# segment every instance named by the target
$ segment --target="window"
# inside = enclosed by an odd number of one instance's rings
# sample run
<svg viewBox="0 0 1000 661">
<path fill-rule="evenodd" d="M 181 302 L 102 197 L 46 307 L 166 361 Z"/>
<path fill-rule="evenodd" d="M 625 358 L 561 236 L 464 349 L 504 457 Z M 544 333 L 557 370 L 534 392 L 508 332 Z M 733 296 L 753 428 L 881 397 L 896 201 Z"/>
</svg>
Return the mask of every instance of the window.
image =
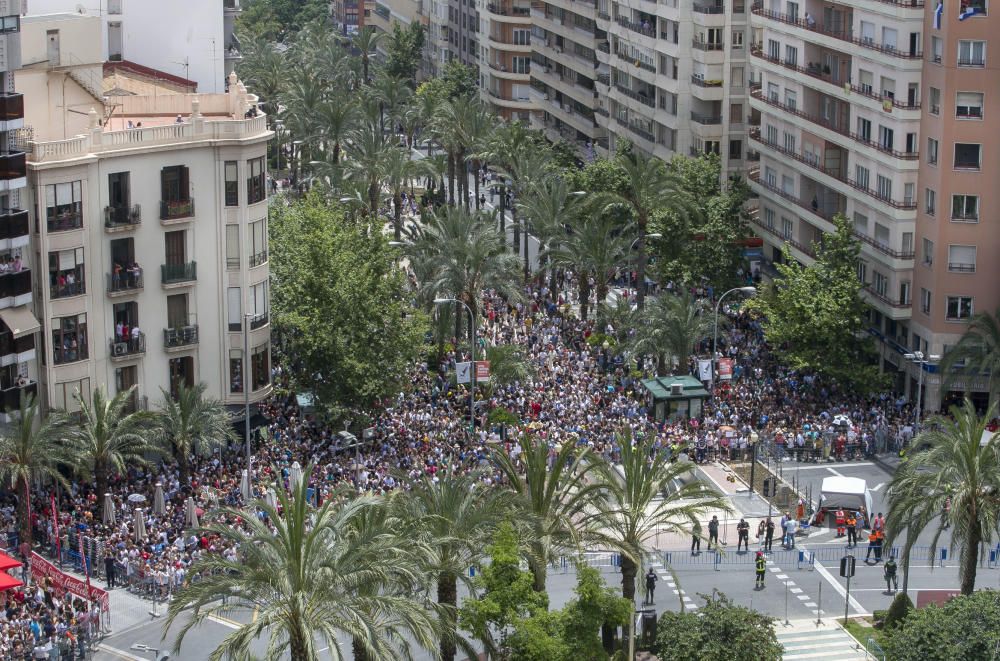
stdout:
<svg viewBox="0 0 1000 661">
<path fill-rule="evenodd" d="M 877 175 L 876 195 L 879 199 L 891 201 L 892 197 L 892 180 L 889 178 L 882 175 Z"/>
<path fill-rule="evenodd" d="M 886 276 L 878 271 L 873 271 L 873 289 L 879 296 L 883 297 L 887 296 L 889 280 Z"/>
<path fill-rule="evenodd" d="M 939 88 L 929 87 L 929 112 L 933 115 L 940 115 L 941 96 L 941 92 Z"/>
<path fill-rule="evenodd" d="M 742 89 L 745 84 L 745 70 L 743 66 L 731 66 L 731 75 L 730 79 L 732 88 Z"/>
<path fill-rule="evenodd" d="M 227 318 L 228 328 L 230 332 L 241 332 L 243 320 L 242 317 L 242 296 L 240 287 L 229 287 L 227 290 Z"/>
<path fill-rule="evenodd" d="M 732 160 L 742 160 L 742 140 L 729 140 L 729 158 Z"/>
<path fill-rule="evenodd" d="M 912 232 L 902 232 L 902 238 L 901 245 L 903 253 L 912 255 L 914 248 L 914 236 Z"/>
<path fill-rule="evenodd" d="M 797 106 L 797 93 L 793 90 L 785 89 L 785 105 L 791 110 L 795 110 Z"/>
<path fill-rule="evenodd" d="M 931 165 L 936 165 L 938 161 L 939 144 L 937 139 L 932 138 L 928 138 L 927 147 L 928 163 Z"/>
<path fill-rule="evenodd" d="M 225 176 L 225 206 L 229 207 L 234 206 L 238 206 L 239 202 L 238 197 L 238 165 L 236 161 L 226 161 L 224 166 Z"/>
<path fill-rule="evenodd" d="M 785 64 L 792 66 L 797 66 L 797 48 L 786 44 L 785 55 Z"/>
<path fill-rule="evenodd" d="M 882 27 L 882 46 L 887 50 L 895 50 L 897 46 L 897 39 L 898 35 L 897 30 L 887 27 Z"/>
<path fill-rule="evenodd" d="M 53 299 L 80 295 L 85 293 L 85 287 L 84 248 L 78 248 L 49 253 L 49 270 L 50 294 Z"/>
<path fill-rule="evenodd" d="M 55 184 L 46 186 L 46 210 L 47 228 L 49 232 L 65 231 L 82 227 L 82 181 Z"/>
<path fill-rule="evenodd" d="M 985 57 L 986 41 L 959 40 L 958 49 L 958 66 L 981 67 L 985 65 Z"/>
<path fill-rule="evenodd" d="M 936 193 L 933 189 L 927 188 L 925 191 L 925 206 L 926 214 L 931 216 L 935 215 L 936 207 Z"/>
<path fill-rule="evenodd" d="M 958 169 L 971 169 L 976 170 L 980 169 L 981 163 L 981 145 L 972 143 L 956 143 L 955 148 L 954 167 Z"/>
<path fill-rule="evenodd" d="M 878 143 L 881 148 L 885 150 L 892 150 L 894 143 L 894 131 L 890 128 L 880 125 L 879 126 L 878 134 L 879 138 Z"/>
<path fill-rule="evenodd" d="M 230 393 L 243 393 L 243 368 L 242 351 L 237 349 L 231 349 L 229 355 L 229 363 Z"/>
<path fill-rule="evenodd" d="M 252 204 L 263 201 L 266 197 L 264 157 L 250 159 L 247 163 L 248 172 L 247 187 L 247 192 L 248 204 Z"/>
<path fill-rule="evenodd" d="M 52 322 L 52 334 L 53 360 L 55 364 L 64 364 L 88 358 L 87 325 L 86 314 L 81 314 L 68 317 L 55 318 Z"/>
<path fill-rule="evenodd" d="M 778 132 L 776 127 L 771 125 L 767 125 L 765 133 L 766 135 L 766 142 L 773 144 L 777 143 Z"/>
<path fill-rule="evenodd" d="M 241 264 L 239 245 L 239 226 L 234 224 L 226 225 L 226 265 L 228 270 L 238 270 Z"/>
<path fill-rule="evenodd" d="M 873 73 L 869 71 L 859 69 L 859 83 L 862 93 L 869 95 L 873 95 Z"/>
<path fill-rule="evenodd" d="M 514 73 L 525 74 L 530 73 L 530 58 L 526 57 L 516 56 L 512 58 L 512 69 Z"/>
<path fill-rule="evenodd" d="M 268 281 L 266 281 L 251 286 L 251 291 L 250 308 L 247 312 L 252 315 L 250 323 L 251 329 L 256 329 L 268 323 Z"/>
<path fill-rule="evenodd" d="M 777 176 L 775 171 L 772 167 L 765 166 L 765 181 L 768 186 L 773 188 L 777 187 Z"/>
<path fill-rule="evenodd" d="M 783 138 L 784 142 L 784 147 L 787 152 L 794 153 L 796 152 L 796 137 L 793 133 L 789 132 L 784 132 Z"/>
<path fill-rule="evenodd" d="M 948 270 L 953 272 L 972 273 L 976 271 L 976 252 L 977 250 L 975 245 L 949 245 L 948 260 Z"/>
<path fill-rule="evenodd" d="M 922 249 L 923 263 L 928 266 L 933 264 L 934 242 L 926 238 L 925 237 L 922 241 L 923 251 Z"/>
<path fill-rule="evenodd" d="M 973 298 L 966 296 L 948 296 L 946 304 L 946 320 L 966 320 L 972 317 L 973 313 Z"/>
<path fill-rule="evenodd" d="M 867 235 L 868 219 L 865 215 L 855 212 L 854 215 L 854 228 L 857 233 L 863 235 Z"/>
<path fill-rule="evenodd" d="M 858 128 L 857 129 L 860 139 L 865 142 L 871 142 L 871 121 L 867 119 L 859 117 L 857 124 Z"/>
<path fill-rule="evenodd" d="M 981 92 L 958 92 L 957 96 L 956 111 L 956 117 L 964 119 L 982 119 L 983 115 L 983 106 L 984 94 Z"/>
<path fill-rule="evenodd" d="M 794 195 L 795 189 L 795 181 L 793 177 L 786 175 L 782 175 L 782 183 L 781 188 L 784 193 L 788 195 Z"/>
<path fill-rule="evenodd" d="M 744 119 L 744 108 L 742 103 L 732 103 L 730 106 L 730 123 L 737 124 L 743 123 Z"/>
<path fill-rule="evenodd" d="M 867 263 L 864 261 L 859 259 L 857 263 L 857 275 L 858 279 L 861 284 L 867 284 Z"/>
<path fill-rule="evenodd" d="M 779 103 L 779 87 L 777 84 L 768 82 L 768 100 L 774 103 Z"/>
<path fill-rule="evenodd" d="M 911 283 L 907 281 L 900 282 L 899 302 L 904 305 L 909 305 L 911 302 Z M 903 331 L 905 338 L 905 327 Z"/>
<path fill-rule="evenodd" d="M 764 223 L 766 228 L 773 231 L 774 227 L 775 213 L 773 209 L 765 207 L 764 210 Z"/>
<path fill-rule="evenodd" d="M 65 382 L 59 382 L 54 384 L 54 397 L 52 403 L 52 408 L 69 412 L 78 412 L 80 407 L 79 403 L 81 399 L 88 398 L 91 396 L 91 387 L 89 378 L 82 378 L 82 379 Z"/>
<path fill-rule="evenodd" d="M 943 52 L 943 41 L 940 37 L 932 36 L 931 41 L 932 61 L 938 64 L 942 64 Z"/>
<path fill-rule="evenodd" d="M 744 32 L 741 30 L 733 30 L 732 33 L 732 48 L 738 49 L 743 47 L 744 39 Z"/>
<path fill-rule="evenodd" d="M 977 195 L 957 194 L 952 196 L 952 220 L 962 222 L 978 222 L 978 204 L 979 200 Z"/>
<path fill-rule="evenodd" d="M 877 222 L 876 221 L 874 231 L 874 236 L 876 243 L 884 247 L 888 247 L 890 244 L 890 232 L 889 228 Z"/>
<path fill-rule="evenodd" d="M 867 190 L 869 187 L 870 176 L 869 169 L 860 165 L 855 165 L 855 178 L 857 186 Z"/>
<path fill-rule="evenodd" d="M 793 230 L 793 222 L 789 219 L 785 217 L 781 217 L 782 225 L 781 232 L 782 238 L 787 240 L 792 238 Z"/>
<path fill-rule="evenodd" d="M 161 169 L 161 220 L 168 220 L 191 217 L 194 213 L 194 206 L 190 196 L 189 171 L 186 166 L 171 166 Z"/>
<path fill-rule="evenodd" d="M 875 37 L 875 26 L 873 23 L 866 21 L 861 21 L 860 26 L 861 40 L 865 43 L 870 45 L 874 43 Z"/>
<path fill-rule="evenodd" d="M 930 314 L 931 304 L 931 292 L 925 288 L 921 288 L 921 310 L 923 314 L 928 315 Z M 917 339 L 918 344 L 920 339 Z"/>
<path fill-rule="evenodd" d="M 987 16 L 987 0 L 960 0 L 960 9 L 962 13 L 972 10 L 976 16 Z"/>
<path fill-rule="evenodd" d="M 268 258 L 266 228 L 266 220 L 261 220 L 250 223 L 250 248 L 249 267 L 252 268 L 260 265 L 266 262 Z"/>
<path fill-rule="evenodd" d="M 513 35 L 513 44 L 518 45 L 530 45 L 530 30 L 526 29 L 514 29 L 512 33 Z"/>
<path fill-rule="evenodd" d="M 269 351 L 269 345 L 265 344 L 251 350 L 251 383 L 254 391 L 258 390 L 267 386 L 270 382 Z"/>
</svg>

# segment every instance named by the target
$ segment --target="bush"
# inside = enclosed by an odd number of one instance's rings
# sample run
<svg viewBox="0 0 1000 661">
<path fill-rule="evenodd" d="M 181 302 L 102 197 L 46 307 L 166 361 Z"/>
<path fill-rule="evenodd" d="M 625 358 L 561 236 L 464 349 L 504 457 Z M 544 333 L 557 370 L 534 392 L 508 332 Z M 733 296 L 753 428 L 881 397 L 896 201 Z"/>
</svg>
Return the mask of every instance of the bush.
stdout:
<svg viewBox="0 0 1000 661">
<path fill-rule="evenodd" d="M 905 593 L 899 593 L 895 597 L 885 615 L 883 623 L 883 627 L 887 629 L 899 626 L 904 622 L 909 614 L 914 608 L 913 603 Z"/>
<path fill-rule="evenodd" d="M 696 613 L 688 612 L 683 613 L 669 612 L 663 613 L 657 626 L 657 636 L 653 651 L 661 661 L 688 661 L 692 659 L 725 659 L 729 661 L 779 661 L 784 652 L 775 635 L 772 618 L 757 611 L 733 604 L 725 595 L 719 594 L 715 599 L 701 594 L 707 604 Z"/>
<path fill-rule="evenodd" d="M 945 659 L 982 660 L 995 658 L 995 652 L 1000 642 L 1000 593 L 983 589 L 968 596 L 958 596 L 942 606 L 931 605 L 924 608 L 911 610 L 899 626 L 885 628 L 885 650 L 888 657 L 894 661 L 925 661 L 929 659 Z"/>
</svg>

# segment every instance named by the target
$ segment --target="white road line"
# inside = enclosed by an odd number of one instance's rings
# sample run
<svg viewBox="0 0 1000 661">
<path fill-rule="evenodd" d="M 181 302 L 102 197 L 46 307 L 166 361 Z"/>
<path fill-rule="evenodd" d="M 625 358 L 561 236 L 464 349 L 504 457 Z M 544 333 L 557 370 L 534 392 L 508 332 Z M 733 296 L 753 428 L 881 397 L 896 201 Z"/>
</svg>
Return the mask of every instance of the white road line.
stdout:
<svg viewBox="0 0 1000 661">
<path fill-rule="evenodd" d="M 843 477 L 843 475 L 839 472 L 833 468 L 828 466 L 824 468 L 834 475 L 837 476 Z"/>
<path fill-rule="evenodd" d="M 817 607 L 817 604 L 814 602 L 808 601 L 810 602 L 805 602 L 804 605 L 809 608 L 813 609 Z"/>
<path fill-rule="evenodd" d="M 842 598 L 847 597 L 845 587 L 837 580 L 833 576 L 820 562 L 814 562 L 814 569 L 835 589 Z M 852 596 L 848 600 L 850 607 L 854 609 L 857 615 L 870 615 Z"/>
<path fill-rule="evenodd" d="M 825 465 L 812 465 L 808 466 L 801 466 L 789 467 L 789 470 L 810 470 L 833 469 L 829 466 Z M 860 462 L 858 463 L 844 464 L 839 467 L 846 469 L 861 467 L 867 467 L 874 466 L 874 463 L 866 462 Z"/>
<path fill-rule="evenodd" d="M 104 643 L 97 644 L 97 649 L 100 650 L 106 651 L 129 661 L 148 661 L 147 659 L 132 654 L 123 650 L 111 646 Z"/>
<path fill-rule="evenodd" d="M 811 598 L 807 595 L 796 595 L 799 600 L 804 602 L 809 600 Z"/>
<path fill-rule="evenodd" d="M 216 623 L 227 627 L 233 629 L 240 629 L 242 625 L 239 625 L 233 621 L 228 620 L 214 616 L 208 616 L 206 619 Z"/>
<path fill-rule="evenodd" d="M 884 482 L 877 484 L 876 486 L 871 488 L 870 491 L 874 492 L 878 492 L 885 484 Z"/>
<path fill-rule="evenodd" d="M 777 574 L 776 577 L 781 580 L 783 580 L 788 579 L 788 576 L 784 574 Z"/>
<path fill-rule="evenodd" d="M 803 592 L 802 588 L 793 587 L 789 590 L 794 594 L 799 594 Z"/>
</svg>

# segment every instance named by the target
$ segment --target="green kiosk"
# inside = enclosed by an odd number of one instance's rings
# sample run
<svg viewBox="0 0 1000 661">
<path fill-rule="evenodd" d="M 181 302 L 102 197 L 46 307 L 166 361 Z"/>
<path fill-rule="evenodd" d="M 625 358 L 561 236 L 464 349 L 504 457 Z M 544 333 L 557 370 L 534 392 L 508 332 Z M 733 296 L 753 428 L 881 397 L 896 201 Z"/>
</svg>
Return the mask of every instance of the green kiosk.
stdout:
<svg viewBox="0 0 1000 661">
<path fill-rule="evenodd" d="M 653 412 L 653 418 L 657 421 L 670 421 L 695 417 L 700 417 L 704 400 L 710 395 L 700 381 L 692 375 L 658 377 L 640 381 L 647 394 L 647 403 Z"/>
</svg>

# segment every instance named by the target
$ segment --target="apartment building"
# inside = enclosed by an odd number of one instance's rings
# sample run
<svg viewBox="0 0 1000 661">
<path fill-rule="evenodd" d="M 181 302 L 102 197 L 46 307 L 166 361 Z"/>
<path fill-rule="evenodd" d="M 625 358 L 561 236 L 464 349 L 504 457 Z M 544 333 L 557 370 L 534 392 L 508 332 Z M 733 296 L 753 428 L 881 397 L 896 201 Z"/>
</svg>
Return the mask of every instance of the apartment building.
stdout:
<svg viewBox="0 0 1000 661">
<path fill-rule="evenodd" d="M 262 400 L 270 392 L 270 368 L 267 228 L 266 149 L 270 133 L 253 97 L 231 73 L 227 94 L 180 94 L 167 87 L 154 95 L 122 94 L 107 90 L 107 104 L 92 103 L 85 113 L 74 106 L 89 95 L 76 81 L 101 68 L 97 23 L 93 16 L 32 16 L 24 22 L 26 61 L 39 63 L 23 70 L 18 82 L 39 95 L 26 107 L 30 126 L 27 199 L 22 207 L 33 210 L 31 244 L 20 257 L 31 276 L 34 310 L 41 329 L 38 387 L 47 407 L 75 409 L 75 392 L 87 395 L 94 387 L 105 387 L 111 394 L 137 385 L 134 407 L 147 407 L 184 384 L 207 383 L 209 395 L 237 408 L 249 390 L 251 402 Z M 243 356 L 244 330 L 248 333 L 249 356 Z M 71 65 L 78 60 L 90 63 L 84 70 Z M 54 36 L 60 49 L 50 48 Z"/>
<path fill-rule="evenodd" d="M 32 312 L 33 295 L 32 284 L 33 271 L 30 261 L 30 229 L 28 209 L 31 205 L 25 194 L 27 182 L 26 155 L 17 135 L 24 127 L 24 98 L 15 88 L 15 71 L 21 66 L 21 18 L 24 8 L 22 0 L 0 0 L 0 423 L 10 423 L 24 396 L 36 396 L 38 375 L 35 336 L 40 325 Z"/>
<path fill-rule="evenodd" d="M 241 10 L 240 0 L 174 0 L 168 3 L 157 3 L 146 0 L 101 0 L 81 3 L 77 0 L 31 0 L 32 15 L 69 14 L 93 16 L 100 19 L 101 33 L 98 42 L 101 48 L 102 61 L 132 61 L 150 68 L 196 82 L 199 92 L 223 92 L 229 75 L 242 58 L 235 32 L 235 21 Z"/>
<path fill-rule="evenodd" d="M 534 104 L 529 94 L 531 79 L 532 35 L 532 12 L 530 0 L 478 0 L 481 38 L 478 50 L 478 63 L 483 100 L 489 104 L 494 113 L 505 118 L 528 122 Z"/>
<path fill-rule="evenodd" d="M 447 4 L 431 0 L 375 0 L 368 24 L 387 35 L 391 35 L 395 26 L 406 27 L 414 23 L 422 25 L 424 32 L 424 45 L 423 56 L 417 76 L 422 79 L 427 79 L 438 75 L 440 68 L 447 60 Z M 380 57 L 386 57 L 387 40 L 383 40 L 377 47 Z M 441 43 L 443 38 L 445 45 Z"/>
</svg>

